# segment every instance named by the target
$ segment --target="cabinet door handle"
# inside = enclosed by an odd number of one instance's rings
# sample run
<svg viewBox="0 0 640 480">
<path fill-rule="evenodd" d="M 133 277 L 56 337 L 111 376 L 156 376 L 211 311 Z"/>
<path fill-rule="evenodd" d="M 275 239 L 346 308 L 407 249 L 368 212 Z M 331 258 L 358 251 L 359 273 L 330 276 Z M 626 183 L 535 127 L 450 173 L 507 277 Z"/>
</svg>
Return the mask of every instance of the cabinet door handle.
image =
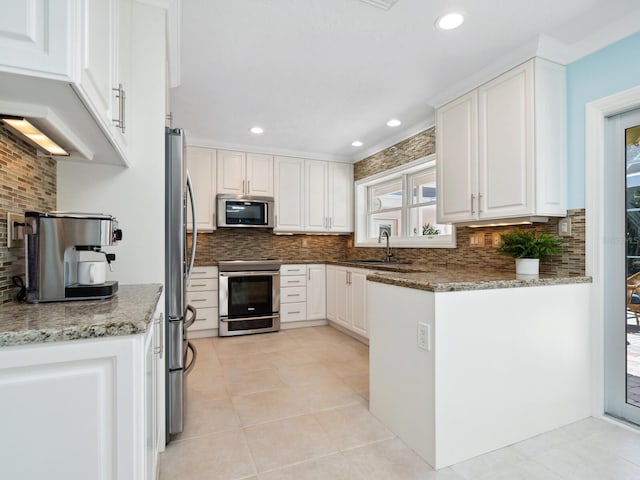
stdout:
<svg viewBox="0 0 640 480">
<path fill-rule="evenodd" d="M 308 280 L 311 280 L 311 271 L 312 270 L 308 269 Z"/>
<path fill-rule="evenodd" d="M 481 205 L 481 200 L 483 196 L 483 195 L 479 193 L 478 196 L 478 213 L 481 213 L 482 211 Z"/>
<path fill-rule="evenodd" d="M 473 214 L 475 213 L 474 206 L 475 195 L 473 194 L 471 194 L 471 214 Z"/>
<path fill-rule="evenodd" d="M 111 88 L 116 94 L 115 96 L 118 101 L 118 118 L 112 119 L 116 127 L 120 129 L 122 133 L 125 133 L 125 107 L 126 95 L 122 84 L 119 84 L 117 88 Z"/>
<path fill-rule="evenodd" d="M 247 194 L 249 194 L 251 190 L 250 185 L 250 180 L 247 180 Z"/>
<path fill-rule="evenodd" d="M 333 228 L 332 227 L 332 217 L 329 217 L 328 220 L 329 225 L 329 229 Z"/>
</svg>

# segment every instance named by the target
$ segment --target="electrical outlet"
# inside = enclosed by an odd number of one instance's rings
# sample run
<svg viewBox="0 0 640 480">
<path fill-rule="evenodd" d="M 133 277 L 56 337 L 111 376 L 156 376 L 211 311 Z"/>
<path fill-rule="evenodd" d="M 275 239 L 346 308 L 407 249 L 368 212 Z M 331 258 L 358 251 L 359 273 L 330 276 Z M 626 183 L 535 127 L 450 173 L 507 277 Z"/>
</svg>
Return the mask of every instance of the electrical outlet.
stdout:
<svg viewBox="0 0 640 480">
<path fill-rule="evenodd" d="M 502 244 L 501 235 L 498 233 L 492 233 L 492 246 L 497 248 L 501 246 Z"/>
<path fill-rule="evenodd" d="M 564 237 L 570 237 L 572 236 L 571 229 L 571 217 L 561 218 L 558 224 L 559 236 Z"/>
<path fill-rule="evenodd" d="M 7 248 L 24 248 L 24 226 L 25 218 L 23 214 L 8 212 L 7 215 Z"/>
<path fill-rule="evenodd" d="M 418 347 L 425 350 L 430 351 L 430 326 L 423 322 L 419 322 L 417 330 L 417 339 Z"/>
</svg>

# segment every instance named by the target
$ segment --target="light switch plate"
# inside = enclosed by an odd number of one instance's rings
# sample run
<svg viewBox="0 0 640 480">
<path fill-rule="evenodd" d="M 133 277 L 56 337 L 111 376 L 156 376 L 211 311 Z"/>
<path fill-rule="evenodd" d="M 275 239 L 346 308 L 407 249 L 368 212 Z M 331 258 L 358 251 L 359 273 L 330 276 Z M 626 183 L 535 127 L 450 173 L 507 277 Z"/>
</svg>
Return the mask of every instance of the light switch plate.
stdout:
<svg viewBox="0 0 640 480">
<path fill-rule="evenodd" d="M 480 232 L 478 233 L 474 233 L 470 235 L 470 245 L 473 247 L 484 247 L 485 243 L 485 237 L 484 233 Z"/>
</svg>

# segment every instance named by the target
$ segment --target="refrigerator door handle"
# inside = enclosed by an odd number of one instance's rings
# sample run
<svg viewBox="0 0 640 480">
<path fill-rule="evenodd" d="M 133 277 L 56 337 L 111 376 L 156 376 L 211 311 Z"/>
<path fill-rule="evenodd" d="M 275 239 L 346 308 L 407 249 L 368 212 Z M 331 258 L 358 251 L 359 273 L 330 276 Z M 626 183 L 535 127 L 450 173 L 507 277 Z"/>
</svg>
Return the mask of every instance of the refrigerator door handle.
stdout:
<svg viewBox="0 0 640 480">
<path fill-rule="evenodd" d="M 190 342 L 188 342 L 187 345 L 188 350 L 191 350 L 192 354 L 192 358 L 190 363 L 185 367 L 184 374 L 185 376 L 188 375 L 195 365 L 197 354 L 197 350 L 194 345 Z M 186 363 L 186 351 L 185 353 L 185 365 Z"/>
<path fill-rule="evenodd" d="M 189 266 L 186 279 L 187 283 L 190 281 L 191 275 L 193 269 L 195 258 L 197 239 L 197 233 L 196 208 L 194 194 L 191 180 L 189 171 L 187 168 L 186 173 L 186 177 L 187 187 L 189 194 L 191 207 L 192 219 L 192 243 L 190 259 Z"/>
<path fill-rule="evenodd" d="M 195 323 L 197 316 L 197 310 L 191 305 L 187 305 L 186 309 L 192 313 L 192 315 L 190 319 L 189 320 L 185 320 L 184 327 L 185 332 L 189 327 Z"/>
</svg>

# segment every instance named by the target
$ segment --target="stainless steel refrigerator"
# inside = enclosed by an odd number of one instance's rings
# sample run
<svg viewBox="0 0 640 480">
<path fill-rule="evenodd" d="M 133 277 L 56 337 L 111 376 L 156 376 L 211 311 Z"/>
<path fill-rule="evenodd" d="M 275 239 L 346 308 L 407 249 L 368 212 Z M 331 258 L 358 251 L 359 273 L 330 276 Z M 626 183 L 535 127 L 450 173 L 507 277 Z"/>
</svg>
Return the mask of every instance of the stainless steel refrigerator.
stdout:
<svg viewBox="0 0 640 480">
<path fill-rule="evenodd" d="M 194 366 L 197 354 L 195 347 L 187 339 L 187 328 L 195 322 L 197 313 L 195 308 L 186 304 L 186 288 L 189 281 L 195 258 L 197 232 L 195 204 L 191 181 L 186 167 L 184 155 L 184 134 L 182 129 L 165 128 L 165 273 L 166 343 L 166 422 L 166 443 L 170 441 L 172 436 L 183 431 L 185 408 L 184 394 L 185 377 Z M 192 245 L 187 252 L 187 208 L 191 208 L 192 226 Z"/>
</svg>

